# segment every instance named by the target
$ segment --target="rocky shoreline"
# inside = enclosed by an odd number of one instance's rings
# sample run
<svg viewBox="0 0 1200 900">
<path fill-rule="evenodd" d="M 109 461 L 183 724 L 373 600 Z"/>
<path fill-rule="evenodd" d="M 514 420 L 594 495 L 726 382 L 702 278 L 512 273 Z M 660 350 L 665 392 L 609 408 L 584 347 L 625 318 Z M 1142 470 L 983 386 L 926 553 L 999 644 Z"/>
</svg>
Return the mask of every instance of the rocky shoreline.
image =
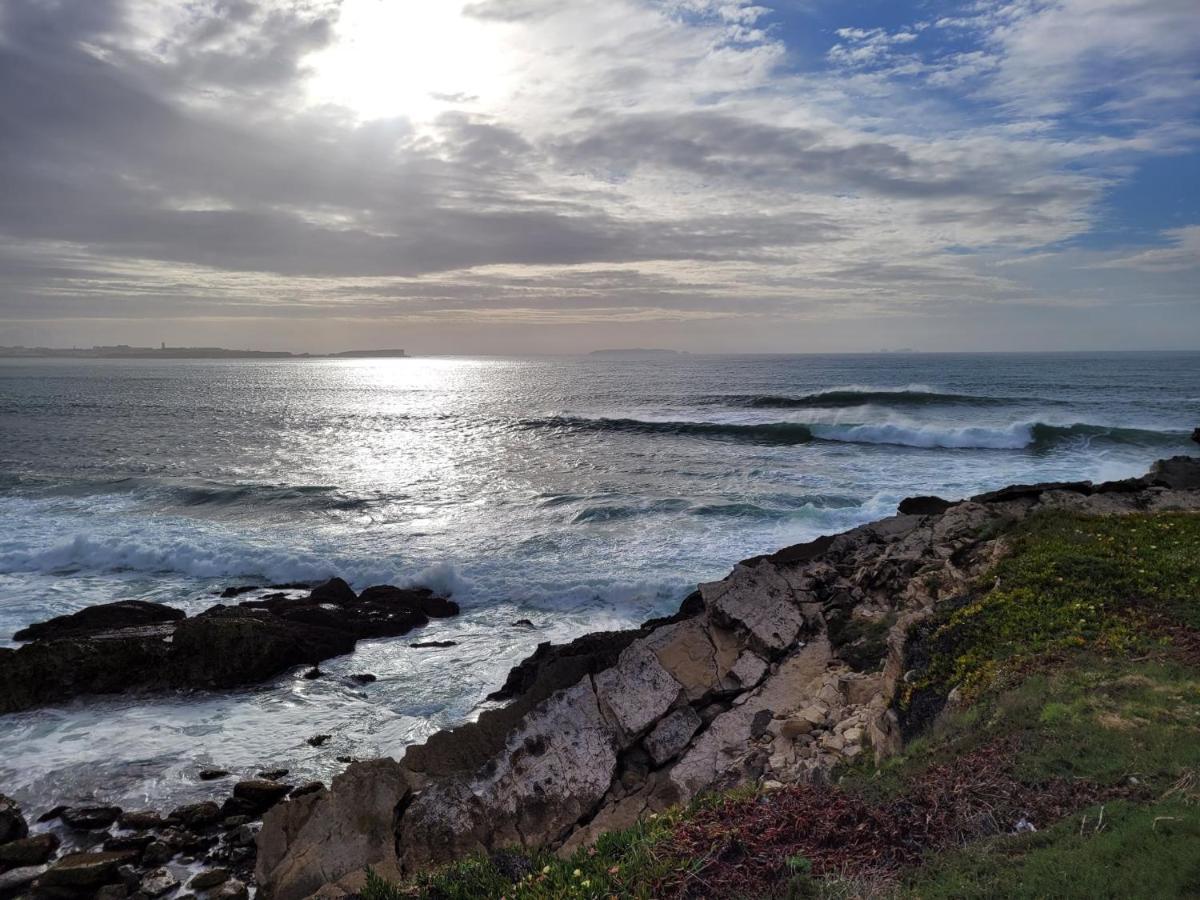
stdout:
<svg viewBox="0 0 1200 900">
<path fill-rule="evenodd" d="M 83 696 L 137 691 L 232 688 L 268 679 L 297 666 L 310 666 L 304 677 L 322 677 L 318 662 L 352 651 L 358 639 L 401 636 L 435 619 L 458 615 L 458 604 L 427 589 L 379 585 L 355 593 L 343 579 L 335 578 L 323 583 L 230 587 L 220 597 L 237 605 L 218 604 L 193 617 L 161 603 L 122 601 L 94 606 L 24 628 L 14 636 L 24 647 L 0 650 L 0 714 Z M 266 770 L 238 780 L 228 771 L 208 769 L 197 773 L 201 782 L 233 782 L 223 801 L 203 800 L 165 811 L 124 809 L 114 806 L 56 806 L 31 824 L 15 801 L 0 794 L 0 900 L 28 895 L 56 900 L 152 900 L 163 897 L 246 900 L 253 885 L 257 835 L 264 814 L 277 803 L 325 790 L 320 782 L 292 784 L 285 769 Z M 350 677 L 363 686 L 376 676 L 365 672 Z M 314 735 L 307 743 L 320 747 L 331 735 Z"/>
<path fill-rule="evenodd" d="M 87 695 L 178 689 L 226 689 L 262 682 L 299 665 L 317 666 L 321 661 L 351 652 L 360 639 L 401 636 L 431 620 L 458 615 L 458 604 L 425 588 L 400 588 L 389 585 L 372 586 L 356 594 L 344 580 L 335 578 L 317 585 L 240 586 L 227 589 L 221 598 L 252 597 L 232 605 L 218 604 L 192 617 L 165 604 L 124 600 L 96 606 L 27 627 L 14 635 L 14 640 L 28 642 L 18 649 L 0 648 L 0 715 Z"/>
<path fill-rule="evenodd" d="M 879 759 L 896 752 L 956 697 L 923 695 L 903 706 L 897 702 L 914 662 L 909 638 L 939 607 L 970 597 L 980 576 L 1005 554 L 1004 528 L 1045 509 L 1105 515 L 1200 509 L 1200 460 L 1177 457 L 1161 461 L 1144 477 L 1096 485 L 1086 482 L 1015 486 L 956 502 L 927 497 L 904 501 L 899 515 L 740 563 L 726 579 L 700 586 L 676 615 L 629 631 L 590 635 L 561 647 L 545 645 L 513 671 L 497 695 L 510 703 L 408 749 L 399 761 L 385 758 L 351 765 L 326 788 L 279 804 L 267 813 L 259 836 L 255 883 L 269 900 L 347 896 L 361 891 L 367 867 L 395 879 L 474 852 L 491 853 L 510 846 L 555 848 L 565 855 L 614 830 L 710 791 L 751 783 L 766 787 L 825 781 L 838 766 L 869 752 Z"/>
<path fill-rule="evenodd" d="M 408 749 L 402 758 L 353 762 L 329 784 L 290 784 L 281 770 L 236 781 L 223 802 L 203 801 L 163 813 L 101 807 L 59 808 L 29 824 L 14 803 L 0 795 L 0 897 L 107 900 L 206 897 L 240 900 L 256 889 L 271 900 L 356 894 L 369 867 L 393 879 L 463 855 L 513 845 L 574 850 L 613 830 L 706 792 L 753 782 L 764 786 L 820 781 L 839 765 L 868 752 L 879 758 L 895 752 L 955 697 L 923 697 L 902 710 L 896 701 L 911 665 L 909 637 L 936 608 L 961 598 L 1005 550 L 1002 527 L 1046 508 L 1106 514 L 1200 508 L 1200 459 L 1180 457 L 1159 462 L 1144 477 L 1095 485 L 1086 482 L 1015 486 L 956 503 L 926 496 L 903 501 L 896 516 L 740 563 L 726 579 L 699 586 L 675 614 L 626 631 L 590 634 L 564 645 L 541 644 L 489 699 L 506 704 Z M 25 629 L 26 647 L 0 652 L 0 710 L 21 709 L 86 693 L 235 686 L 349 651 L 359 637 L 399 635 L 458 607 L 424 589 L 372 588 L 357 594 L 336 578 L 320 586 L 232 587 L 222 599 L 251 598 L 191 617 L 157 604 L 112 603 Z M 207 771 L 200 778 L 235 781 L 227 772 Z M 126 678 L 115 675 L 127 659 L 137 663 Z"/>
</svg>

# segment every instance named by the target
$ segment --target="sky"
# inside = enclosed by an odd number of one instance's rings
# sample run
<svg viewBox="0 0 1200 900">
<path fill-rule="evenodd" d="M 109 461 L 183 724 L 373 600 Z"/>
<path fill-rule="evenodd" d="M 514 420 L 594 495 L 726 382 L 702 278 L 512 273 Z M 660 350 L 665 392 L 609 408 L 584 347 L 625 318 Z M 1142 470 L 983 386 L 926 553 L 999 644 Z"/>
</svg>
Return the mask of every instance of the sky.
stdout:
<svg viewBox="0 0 1200 900">
<path fill-rule="evenodd" d="M 604 347 L 655 346 L 702 352 L 929 350 L 1200 349 L 1200 4 L 1195 0 L 861 0 L 162 0 L 5 0 L 0 5 L 0 345 L 174 344 L 317 351 L 401 346 L 416 354 L 574 352 Z"/>
</svg>

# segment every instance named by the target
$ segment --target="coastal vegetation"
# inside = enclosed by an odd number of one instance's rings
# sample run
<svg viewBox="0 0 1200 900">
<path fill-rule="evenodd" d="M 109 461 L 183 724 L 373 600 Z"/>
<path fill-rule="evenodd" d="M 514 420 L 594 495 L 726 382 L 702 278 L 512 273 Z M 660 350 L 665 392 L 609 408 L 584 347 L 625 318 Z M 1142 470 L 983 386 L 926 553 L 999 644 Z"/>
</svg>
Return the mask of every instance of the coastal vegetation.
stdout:
<svg viewBox="0 0 1200 900">
<path fill-rule="evenodd" d="M 1200 612 L 1200 516 L 1183 512 L 1105 516 L 1051 510 L 1000 529 L 1007 553 L 960 598 L 943 604 L 908 636 L 905 677 L 898 701 L 909 738 L 903 751 L 878 764 L 866 753 L 834 771 L 829 783 L 756 785 L 707 796 L 606 835 L 566 857 L 519 847 L 471 857 L 397 885 L 372 875 L 365 899 L 615 897 L 1168 897 L 1200 894 Z"/>
</svg>

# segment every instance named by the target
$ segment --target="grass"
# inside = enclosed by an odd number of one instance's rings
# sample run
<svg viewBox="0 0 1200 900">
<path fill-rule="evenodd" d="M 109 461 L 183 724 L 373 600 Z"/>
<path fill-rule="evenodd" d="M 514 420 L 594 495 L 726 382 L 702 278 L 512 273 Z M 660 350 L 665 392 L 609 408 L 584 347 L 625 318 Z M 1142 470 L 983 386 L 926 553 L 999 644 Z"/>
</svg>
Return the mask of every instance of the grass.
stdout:
<svg viewBox="0 0 1200 900">
<path fill-rule="evenodd" d="M 1141 804 L 1119 801 L 1071 817 L 1042 832 L 991 840 L 949 853 L 926 864 L 906 883 L 904 894 L 925 900 L 1004 897 L 1012 898 L 1078 897 L 1159 900 L 1167 897 L 1200 897 L 1200 810 L 1182 801 Z"/>
<path fill-rule="evenodd" d="M 768 795 L 746 788 L 646 820 L 564 860 L 543 851 L 514 850 L 468 859 L 398 886 L 372 878 L 364 899 L 434 898 L 783 897 L 859 898 L 1078 897 L 1200 897 L 1200 640 L 1200 517 L 1180 513 L 1098 518 L 1061 513 L 1037 516 L 1005 533 L 1012 550 L 965 603 L 947 606 L 913 641 L 917 680 L 909 700 L 936 710 L 955 688 L 960 700 L 880 768 L 860 758 L 833 788 L 794 787 Z M 1014 835 L 1014 824 L 1027 814 L 1038 831 Z M 853 633 L 848 638 L 869 646 L 874 635 Z"/>
<path fill-rule="evenodd" d="M 990 588 L 969 602 L 941 614 L 933 623 L 931 659 L 916 687 L 943 691 L 955 686 L 970 699 L 1010 677 L 1032 658 L 1086 648 L 1126 655 L 1150 652 L 1165 639 L 1155 626 L 1165 621 L 1191 629 L 1200 629 L 1200 517 L 1188 513 L 1100 517 L 1054 512 L 1033 517 L 1011 533 L 1012 553 L 983 579 Z"/>
</svg>

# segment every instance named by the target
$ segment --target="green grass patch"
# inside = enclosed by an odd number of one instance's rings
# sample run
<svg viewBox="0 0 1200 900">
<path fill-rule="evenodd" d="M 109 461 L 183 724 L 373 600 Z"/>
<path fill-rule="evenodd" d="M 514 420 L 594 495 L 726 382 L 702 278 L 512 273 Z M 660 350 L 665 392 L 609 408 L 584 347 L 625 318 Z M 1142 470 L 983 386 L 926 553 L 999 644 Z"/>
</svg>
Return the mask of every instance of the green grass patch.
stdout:
<svg viewBox="0 0 1200 900">
<path fill-rule="evenodd" d="M 953 687 L 974 698 L 1036 657 L 1086 648 L 1129 655 L 1150 652 L 1163 638 L 1148 625 L 1161 617 L 1190 628 L 1200 628 L 1200 516 L 1176 513 L 1101 517 L 1055 512 L 1034 516 L 1011 533 L 1011 554 L 981 581 L 986 593 L 938 616 L 928 640 L 931 652 L 916 688 L 946 691 Z"/>
<path fill-rule="evenodd" d="M 1200 896 L 1200 807 L 1177 800 L 1143 805 L 1119 801 L 1100 808 L 1096 806 L 1040 832 L 984 841 L 931 860 L 906 882 L 906 895 L 924 900 L 980 898 L 1121 898 L 1125 900 Z"/>
</svg>

